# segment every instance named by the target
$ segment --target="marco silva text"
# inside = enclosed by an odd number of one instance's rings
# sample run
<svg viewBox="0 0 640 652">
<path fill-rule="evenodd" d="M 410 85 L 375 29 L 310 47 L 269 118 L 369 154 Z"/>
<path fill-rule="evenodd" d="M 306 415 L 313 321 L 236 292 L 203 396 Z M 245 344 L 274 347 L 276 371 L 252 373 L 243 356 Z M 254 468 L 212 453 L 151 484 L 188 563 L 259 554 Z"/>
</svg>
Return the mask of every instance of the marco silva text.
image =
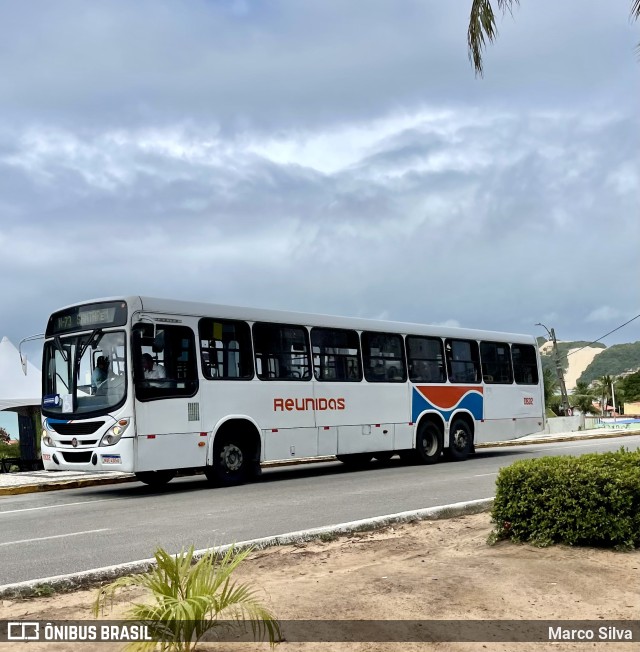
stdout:
<svg viewBox="0 0 640 652">
<path fill-rule="evenodd" d="M 573 629 L 560 626 L 549 626 L 548 631 L 548 640 L 552 641 L 556 640 L 569 641 L 634 641 L 633 633 L 633 629 L 618 628 L 614 626 L 603 626 L 591 628 Z"/>
</svg>

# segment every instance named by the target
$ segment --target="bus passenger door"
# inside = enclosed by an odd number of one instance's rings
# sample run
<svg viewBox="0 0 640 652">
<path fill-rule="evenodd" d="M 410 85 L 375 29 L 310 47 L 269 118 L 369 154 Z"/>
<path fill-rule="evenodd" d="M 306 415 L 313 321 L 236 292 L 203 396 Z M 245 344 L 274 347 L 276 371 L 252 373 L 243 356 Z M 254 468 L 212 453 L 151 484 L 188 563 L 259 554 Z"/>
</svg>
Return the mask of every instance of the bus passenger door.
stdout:
<svg viewBox="0 0 640 652">
<path fill-rule="evenodd" d="M 202 436 L 201 429 L 199 389 L 194 332 L 188 326 L 145 323 L 134 326 L 132 346 L 134 373 L 136 425 L 136 471 L 202 467 L 206 465 L 206 437 Z"/>
</svg>

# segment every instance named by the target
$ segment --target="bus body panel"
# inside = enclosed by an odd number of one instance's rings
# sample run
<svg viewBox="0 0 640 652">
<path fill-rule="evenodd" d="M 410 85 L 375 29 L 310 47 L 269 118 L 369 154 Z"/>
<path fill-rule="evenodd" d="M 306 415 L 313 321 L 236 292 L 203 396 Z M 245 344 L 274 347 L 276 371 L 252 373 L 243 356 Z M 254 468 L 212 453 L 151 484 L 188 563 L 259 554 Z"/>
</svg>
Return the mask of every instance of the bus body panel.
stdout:
<svg viewBox="0 0 640 652">
<path fill-rule="evenodd" d="M 137 435 L 135 471 L 151 471 L 168 469 L 197 468 L 207 466 L 207 438 L 200 432 L 161 433 L 156 435 Z"/>
<path fill-rule="evenodd" d="M 323 426 L 317 428 L 318 436 L 318 456 L 332 456 L 337 455 L 338 449 L 338 428 L 335 426 Z"/>
<path fill-rule="evenodd" d="M 263 430 L 264 456 L 264 461 L 275 461 L 300 458 L 316 457 L 318 454 L 318 431 L 316 427 L 310 428 L 275 428 Z"/>
</svg>

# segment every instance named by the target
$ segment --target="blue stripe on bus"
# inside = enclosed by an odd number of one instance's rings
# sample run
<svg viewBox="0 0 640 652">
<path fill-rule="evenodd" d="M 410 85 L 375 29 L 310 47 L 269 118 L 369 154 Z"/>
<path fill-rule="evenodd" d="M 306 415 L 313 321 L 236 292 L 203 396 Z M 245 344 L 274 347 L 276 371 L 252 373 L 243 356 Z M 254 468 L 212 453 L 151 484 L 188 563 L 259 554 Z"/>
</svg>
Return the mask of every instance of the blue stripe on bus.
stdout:
<svg viewBox="0 0 640 652">
<path fill-rule="evenodd" d="M 461 409 L 469 412 L 475 420 L 482 420 L 484 403 L 482 394 L 477 391 L 471 390 L 464 395 L 457 404 L 450 409 L 444 409 L 430 402 L 419 392 L 414 387 L 412 390 L 412 421 L 416 423 L 420 415 L 425 411 L 438 411 L 443 417 L 446 423 L 449 421 L 453 412 Z"/>
</svg>

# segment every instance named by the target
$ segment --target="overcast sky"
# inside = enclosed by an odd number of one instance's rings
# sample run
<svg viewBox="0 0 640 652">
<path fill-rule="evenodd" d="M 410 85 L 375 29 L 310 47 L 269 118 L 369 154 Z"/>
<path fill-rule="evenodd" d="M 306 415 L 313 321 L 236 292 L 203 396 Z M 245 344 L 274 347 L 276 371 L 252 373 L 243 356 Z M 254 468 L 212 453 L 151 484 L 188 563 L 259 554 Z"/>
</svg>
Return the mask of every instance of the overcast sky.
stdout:
<svg viewBox="0 0 640 652">
<path fill-rule="evenodd" d="M 640 25 L 629 21 L 630 0 L 523 0 L 512 16 L 498 19 L 499 39 L 485 54 L 485 79 L 476 78 L 466 55 L 466 28 L 471 1 L 391 0 L 152 0 L 93 2 L 82 0 L 0 0 L 0 333 L 14 341 L 43 331 L 50 312 L 69 303 L 117 294 L 139 294 L 262 307 L 543 334 L 536 321 L 555 328 L 560 339 L 594 339 L 640 313 L 640 141 L 638 95 Z M 640 318 L 604 341 L 606 345 L 640 339 Z"/>
</svg>

